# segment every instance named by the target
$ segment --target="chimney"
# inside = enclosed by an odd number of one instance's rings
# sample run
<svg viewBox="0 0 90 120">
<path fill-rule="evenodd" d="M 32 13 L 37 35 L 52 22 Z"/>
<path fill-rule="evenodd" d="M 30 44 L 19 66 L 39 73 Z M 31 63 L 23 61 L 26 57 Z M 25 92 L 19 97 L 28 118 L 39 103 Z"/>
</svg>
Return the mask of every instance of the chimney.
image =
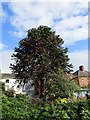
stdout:
<svg viewBox="0 0 90 120">
<path fill-rule="evenodd" d="M 82 65 L 78 67 L 80 68 L 79 69 L 80 71 L 84 71 L 84 66 Z"/>
</svg>

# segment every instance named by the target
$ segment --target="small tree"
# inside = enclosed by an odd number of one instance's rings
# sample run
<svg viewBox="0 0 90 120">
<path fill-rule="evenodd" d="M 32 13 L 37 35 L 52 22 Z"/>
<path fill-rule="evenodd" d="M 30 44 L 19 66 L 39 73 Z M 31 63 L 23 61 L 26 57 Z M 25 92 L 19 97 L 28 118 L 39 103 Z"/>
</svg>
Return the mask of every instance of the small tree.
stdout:
<svg viewBox="0 0 90 120">
<path fill-rule="evenodd" d="M 50 28 L 46 26 L 40 26 L 37 28 L 33 28 L 29 30 L 28 31 L 27 37 L 19 42 L 19 47 L 17 48 L 15 48 L 15 52 L 12 57 L 14 58 L 15 62 L 15 64 L 11 64 L 11 67 L 16 78 L 20 80 L 20 84 L 22 82 L 26 83 L 28 80 L 32 79 L 37 87 L 37 85 L 40 85 L 40 92 L 38 93 L 42 98 L 42 94 L 44 90 L 44 83 L 45 79 L 44 79 L 47 75 L 48 72 L 54 71 L 54 72 L 58 70 L 58 68 L 60 68 L 64 70 L 65 72 L 69 71 L 72 67 L 71 63 L 70 65 L 69 63 L 69 59 L 67 54 L 68 50 L 69 49 L 65 48 L 62 46 L 64 42 L 62 38 L 58 35 L 55 35 L 55 32 L 51 31 L 51 28 Z"/>
<path fill-rule="evenodd" d="M 70 80 L 63 70 L 61 69 L 60 69 L 56 72 L 52 72 L 48 73 L 46 82 L 47 84 L 46 85 L 46 89 L 45 90 L 46 94 L 51 95 L 55 95 L 55 98 L 62 97 L 60 98 L 65 98 L 73 96 L 73 93 L 78 91 L 79 90 L 79 86 L 73 81 L 70 81 Z"/>
</svg>

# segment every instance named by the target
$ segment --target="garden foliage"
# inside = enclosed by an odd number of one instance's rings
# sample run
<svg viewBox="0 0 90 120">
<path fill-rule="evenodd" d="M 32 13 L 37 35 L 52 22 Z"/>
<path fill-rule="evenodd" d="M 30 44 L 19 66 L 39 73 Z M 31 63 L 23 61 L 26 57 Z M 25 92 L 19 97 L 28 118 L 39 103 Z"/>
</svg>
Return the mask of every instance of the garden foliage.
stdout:
<svg viewBox="0 0 90 120">
<path fill-rule="evenodd" d="M 44 102 L 38 99 L 36 101 L 36 99 L 28 102 L 28 97 L 24 95 L 17 96 L 16 98 L 11 97 L 7 97 L 7 96 L 3 94 L 2 99 L 2 120 L 90 120 L 90 100 L 85 100 L 73 102 L 73 101 L 68 102 L 68 100 L 66 103 L 66 99 L 67 98 L 61 99 L 60 98 L 54 101 L 48 101 Z"/>
</svg>

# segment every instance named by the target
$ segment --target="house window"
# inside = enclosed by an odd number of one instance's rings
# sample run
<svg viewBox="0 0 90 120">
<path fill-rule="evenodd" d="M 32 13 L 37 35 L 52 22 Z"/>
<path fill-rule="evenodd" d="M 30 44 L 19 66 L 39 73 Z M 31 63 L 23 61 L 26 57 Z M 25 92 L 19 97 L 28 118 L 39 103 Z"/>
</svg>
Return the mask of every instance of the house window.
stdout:
<svg viewBox="0 0 90 120">
<path fill-rule="evenodd" d="M 82 76 L 82 82 L 84 82 L 84 78 Z"/>
<path fill-rule="evenodd" d="M 9 79 L 6 79 L 6 83 L 9 83 Z"/>
<path fill-rule="evenodd" d="M 82 86 L 84 86 L 84 77 L 82 77 Z"/>
</svg>

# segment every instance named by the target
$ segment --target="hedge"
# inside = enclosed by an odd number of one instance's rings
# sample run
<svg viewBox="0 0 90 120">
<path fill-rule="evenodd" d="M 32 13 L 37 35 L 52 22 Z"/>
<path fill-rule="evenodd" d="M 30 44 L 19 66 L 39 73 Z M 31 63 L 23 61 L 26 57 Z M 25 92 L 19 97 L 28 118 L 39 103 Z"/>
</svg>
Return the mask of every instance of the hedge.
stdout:
<svg viewBox="0 0 90 120">
<path fill-rule="evenodd" d="M 57 102 L 57 99 L 56 101 L 44 102 L 38 102 L 37 99 L 35 103 L 35 101 L 31 101 L 28 96 L 24 95 L 20 95 L 15 98 L 13 97 L 9 97 L 3 94 L 2 99 L 2 120 L 90 120 L 90 100 L 85 100 L 74 102 L 65 103 Z"/>
</svg>

